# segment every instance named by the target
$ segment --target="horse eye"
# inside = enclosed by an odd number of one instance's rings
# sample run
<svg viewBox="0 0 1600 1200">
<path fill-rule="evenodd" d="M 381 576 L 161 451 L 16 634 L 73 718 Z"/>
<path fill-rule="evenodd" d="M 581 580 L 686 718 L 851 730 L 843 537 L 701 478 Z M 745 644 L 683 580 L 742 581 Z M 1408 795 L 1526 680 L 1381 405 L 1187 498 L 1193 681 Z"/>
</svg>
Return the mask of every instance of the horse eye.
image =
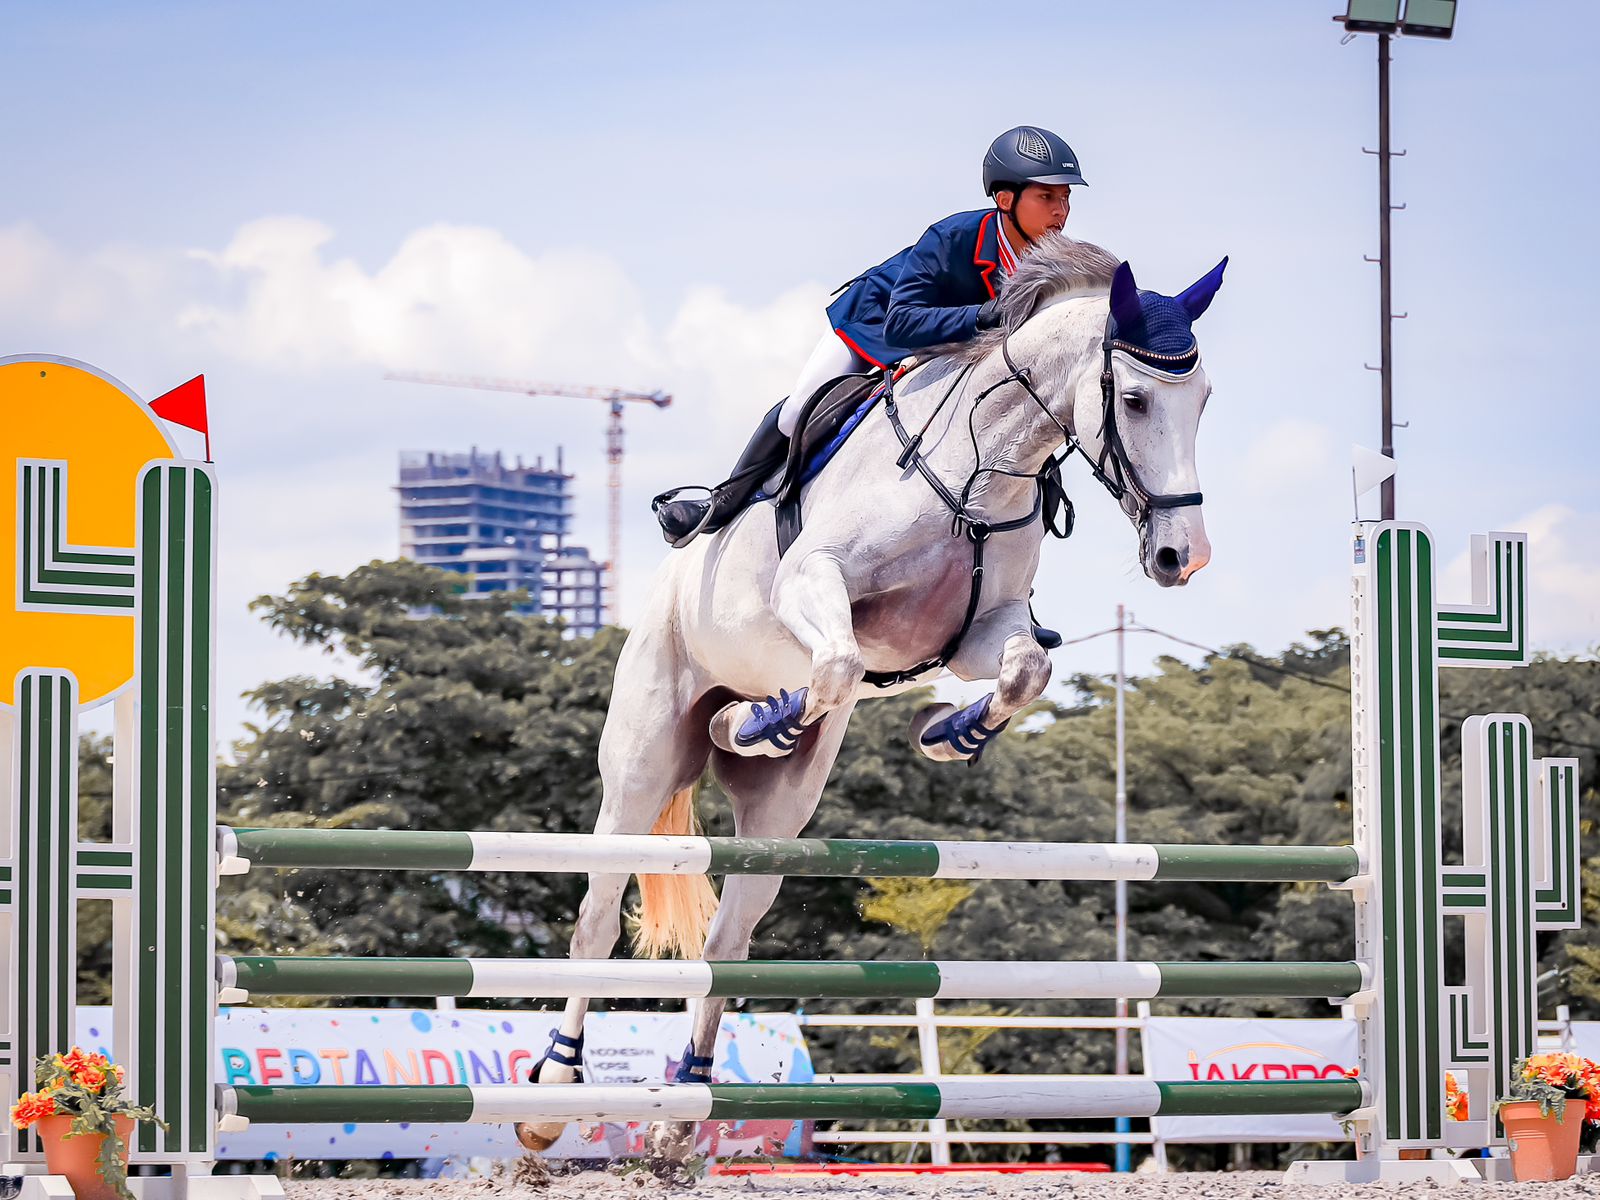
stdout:
<svg viewBox="0 0 1600 1200">
<path fill-rule="evenodd" d="M 1149 407 L 1149 400 L 1145 394 L 1138 392 L 1125 393 L 1124 400 L 1127 408 L 1134 413 L 1143 414 L 1147 412 Z"/>
</svg>

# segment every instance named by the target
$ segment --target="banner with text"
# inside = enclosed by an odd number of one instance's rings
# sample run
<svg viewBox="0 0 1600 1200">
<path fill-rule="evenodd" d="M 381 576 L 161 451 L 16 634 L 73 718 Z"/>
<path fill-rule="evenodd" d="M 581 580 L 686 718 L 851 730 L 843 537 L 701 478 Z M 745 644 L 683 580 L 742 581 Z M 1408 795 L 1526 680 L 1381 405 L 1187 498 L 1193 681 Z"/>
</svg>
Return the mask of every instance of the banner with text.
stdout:
<svg viewBox="0 0 1600 1200">
<path fill-rule="evenodd" d="M 1161 1081 L 1238 1081 L 1339 1079 L 1358 1062 L 1355 1022 L 1332 1019 L 1254 1019 L 1150 1017 L 1144 1032 L 1145 1075 Z M 1182 1142 L 1288 1142 L 1349 1140 L 1330 1115 L 1289 1115 L 1285 1116 L 1230 1116 L 1156 1117 L 1151 1128 L 1158 1138 Z"/>
<path fill-rule="evenodd" d="M 286 1085 L 501 1084 L 522 1082 L 545 1048 L 560 1012 L 409 1009 L 305 1009 L 226 1007 L 218 1012 L 216 1077 L 220 1083 Z M 352 1123 L 260 1126 L 219 1137 L 218 1158 L 235 1160 L 413 1158 L 479 1156 L 507 1158 L 523 1154 L 509 1126 Z M 690 1032 L 687 1013 L 589 1013 L 585 1026 L 585 1078 L 594 1083 L 660 1083 L 671 1077 Z M 815 1075 L 797 1020 L 791 1013 L 725 1015 L 712 1069 L 715 1082 L 809 1082 Z M 700 1152 L 717 1155 L 802 1153 L 800 1123 L 787 1121 L 709 1122 L 701 1126 Z M 573 1124 L 546 1155 L 555 1158 L 624 1156 L 641 1153 L 646 1126 Z M 110 1054 L 111 1037 L 109 1008 L 79 1008 L 79 1044 Z"/>
</svg>

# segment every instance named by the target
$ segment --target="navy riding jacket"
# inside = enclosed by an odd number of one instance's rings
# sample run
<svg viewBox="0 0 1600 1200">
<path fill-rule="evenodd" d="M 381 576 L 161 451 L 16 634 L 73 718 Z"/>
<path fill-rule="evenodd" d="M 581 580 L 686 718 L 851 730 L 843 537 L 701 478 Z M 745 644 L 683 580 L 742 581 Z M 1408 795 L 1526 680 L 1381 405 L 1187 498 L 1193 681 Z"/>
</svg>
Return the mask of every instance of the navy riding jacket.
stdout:
<svg viewBox="0 0 1600 1200">
<path fill-rule="evenodd" d="M 837 335 L 865 360 L 881 368 L 929 346 L 966 340 L 975 335 L 978 306 L 997 295 L 999 253 L 996 209 L 958 213 L 932 225 L 916 243 L 846 284 L 826 312 Z"/>
</svg>

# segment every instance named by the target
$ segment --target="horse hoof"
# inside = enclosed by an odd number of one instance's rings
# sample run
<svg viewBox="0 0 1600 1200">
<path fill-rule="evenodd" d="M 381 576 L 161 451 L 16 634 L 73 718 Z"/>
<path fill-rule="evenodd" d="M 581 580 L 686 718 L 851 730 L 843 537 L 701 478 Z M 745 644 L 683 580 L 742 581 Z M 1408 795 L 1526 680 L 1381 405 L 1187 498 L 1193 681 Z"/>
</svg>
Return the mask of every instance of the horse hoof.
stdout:
<svg viewBox="0 0 1600 1200">
<path fill-rule="evenodd" d="M 527 1078 L 529 1083 L 536 1087 L 574 1083 L 580 1079 L 579 1068 L 555 1056 L 582 1054 L 582 1038 L 567 1038 L 557 1030 L 551 1030 L 552 1045 L 531 1070 Z M 566 1127 L 566 1122 L 515 1122 L 513 1126 L 514 1136 L 523 1147 L 533 1153 L 542 1153 L 558 1140 Z"/>
<path fill-rule="evenodd" d="M 931 760 L 943 762 L 960 761 L 965 757 L 946 741 L 940 741 L 929 744 L 924 742 L 923 738 L 928 729 L 958 711 L 955 705 L 947 703 L 936 703 L 921 708 L 912 718 L 908 731 L 912 745 L 923 755 Z"/>
<path fill-rule="evenodd" d="M 542 1153 L 558 1140 L 565 1128 L 565 1124 L 535 1123 L 516 1122 L 514 1126 L 515 1137 L 524 1148 L 533 1153 Z"/>
</svg>

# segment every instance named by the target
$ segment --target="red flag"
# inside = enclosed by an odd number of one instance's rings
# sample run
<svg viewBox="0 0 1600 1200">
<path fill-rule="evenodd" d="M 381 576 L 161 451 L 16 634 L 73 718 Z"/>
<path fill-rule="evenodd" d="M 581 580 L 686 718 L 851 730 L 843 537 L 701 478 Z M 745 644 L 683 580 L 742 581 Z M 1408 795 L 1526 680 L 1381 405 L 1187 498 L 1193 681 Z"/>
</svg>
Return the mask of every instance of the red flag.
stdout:
<svg viewBox="0 0 1600 1200">
<path fill-rule="evenodd" d="M 206 461 L 210 463 L 209 427 L 203 373 L 151 401 L 151 410 L 160 417 L 204 434 L 206 439 Z"/>
</svg>

